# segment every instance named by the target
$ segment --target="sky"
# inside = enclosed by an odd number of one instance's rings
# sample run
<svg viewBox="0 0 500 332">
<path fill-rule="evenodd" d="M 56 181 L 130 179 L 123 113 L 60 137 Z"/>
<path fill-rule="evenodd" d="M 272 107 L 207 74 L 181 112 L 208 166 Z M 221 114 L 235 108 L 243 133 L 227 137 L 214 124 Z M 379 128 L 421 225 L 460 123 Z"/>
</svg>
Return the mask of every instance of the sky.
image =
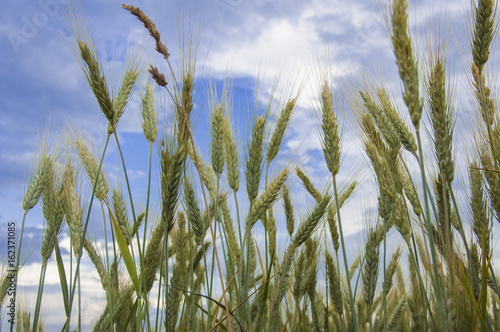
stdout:
<svg viewBox="0 0 500 332">
<path fill-rule="evenodd" d="M 368 0 L 323 0 L 301 1 L 236 0 L 180 1 L 138 0 L 130 3 L 141 8 L 156 24 L 171 54 L 174 67 L 179 61 L 179 26 L 185 32 L 192 28 L 198 41 L 197 64 L 197 98 L 194 111 L 198 119 L 194 136 L 205 158 L 209 158 L 208 145 L 209 130 L 207 101 L 210 87 L 215 86 L 220 91 L 227 77 L 233 97 L 233 119 L 239 142 L 244 152 L 255 110 L 264 107 L 276 86 L 276 112 L 286 103 L 287 98 L 300 92 L 296 109 L 280 153 L 284 163 L 298 163 L 321 189 L 325 188 L 326 171 L 318 131 L 319 119 L 318 106 L 319 88 L 323 79 L 329 79 L 336 99 L 343 136 L 342 161 L 339 183 L 344 184 L 355 178 L 363 185 L 343 211 L 347 222 L 343 228 L 354 252 L 360 250 L 364 239 L 363 232 L 372 221 L 365 219 L 376 206 L 376 194 L 359 137 L 354 111 L 346 98 L 356 84 L 365 87 L 368 81 L 383 82 L 401 106 L 400 83 L 379 2 Z M 63 145 L 69 123 L 80 130 L 84 138 L 101 152 L 106 134 L 106 122 L 90 90 L 80 67 L 67 43 L 71 39 L 63 16 L 71 0 L 6 1 L 0 13 L 0 124 L 0 240 L 2 260 L 6 248 L 5 229 L 8 222 L 15 222 L 18 233 L 21 227 L 22 197 L 41 141 L 46 139 L 51 149 Z M 467 30 L 469 2 L 461 0 L 435 1 L 410 1 L 410 18 L 419 56 L 425 59 L 428 41 L 434 38 L 430 27 L 438 24 L 447 27 L 446 47 L 456 110 L 456 136 L 470 131 L 469 117 L 472 94 L 466 85 L 470 58 Z M 139 21 L 120 7 L 121 2 L 97 0 L 83 3 L 84 13 L 109 82 L 116 88 L 130 54 L 138 51 L 145 65 L 152 63 L 165 70 L 165 65 L 152 50 L 152 41 Z M 147 171 L 147 144 L 142 134 L 138 106 L 147 76 L 143 75 L 136 92 L 117 127 L 136 201 L 145 202 Z M 39 249 L 44 223 L 39 206 L 28 214 L 22 251 L 32 251 L 20 276 L 19 300 L 34 302 L 40 267 Z M 47 274 L 43 313 L 47 326 L 58 326 L 62 320 L 62 303 L 55 264 L 52 260 Z M 83 291 L 89 294 L 84 305 L 89 318 L 102 310 L 103 295 L 92 291 L 101 288 L 92 266 L 85 263 L 82 268 Z M 114 185 L 124 185 L 117 180 L 121 171 L 115 145 L 111 144 L 104 168 Z M 463 161 L 467 156 L 467 139 L 460 138 L 454 154 Z M 296 191 L 292 199 L 306 212 L 308 201 L 303 192 Z M 97 241 L 103 238 L 97 221 L 89 227 Z M 69 240 L 64 230 L 60 243 L 68 258 Z M 458 187 L 463 192 L 467 176 L 463 170 Z M 167 100 L 166 96 L 156 89 L 157 100 Z M 95 209 L 90 220 L 99 220 L 99 211 Z M 168 103 L 158 104 L 168 116 Z"/>
</svg>

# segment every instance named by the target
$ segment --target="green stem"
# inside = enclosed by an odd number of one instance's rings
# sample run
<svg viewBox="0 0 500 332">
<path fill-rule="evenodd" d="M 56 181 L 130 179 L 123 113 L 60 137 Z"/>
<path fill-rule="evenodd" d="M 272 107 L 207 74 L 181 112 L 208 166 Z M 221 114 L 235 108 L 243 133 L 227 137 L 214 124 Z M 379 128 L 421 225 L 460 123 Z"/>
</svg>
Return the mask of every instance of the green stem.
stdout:
<svg viewBox="0 0 500 332">
<path fill-rule="evenodd" d="M 237 198 L 237 195 L 235 191 L 233 191 L 235 203 L 236 209 L 237 218 L 238 226 L 239 238 L 240 244 L 240 248 L 244 249 L 243 248 L 243 238 L 241 228 L 241 223 L 240 219 L 239 206 Z"/>
<path fill-rule="evenodd" d="M 160 267 L 158 285 L 158 292 L 156 310 L 155 327 L 155 331 L 159 331 L 158 328 L 159 317 L 159 313 L 161 294 L 161 288 L 162 290 L 161 284 L 163 268 L 163 264 L 162 264 L 165 253 L 164 246 L 162 246 L 162 248 L 160 258 Z"/>
<path fill-rule="evenodd" d="M 445 317 L 444 301 L 439 280 L 439 276 L 437 267 L 436 250 L 434 242 L 434 238 L 430 218 L 430 212 L 428 192 L 428 186 L 426 178 L 426 174 L 424 164 L 424 159 L 421 140 L 420 130 L 417 126 L 416 131 L 418 144 L 419 156 L 419 164 L 421 172 L 423 187 L 424 185 L 424 198 L 425 210 L 424 219 L 426 224 L 430 247 L 431 251 L 431 255 L 433 268 L 434 280 L 434 284 L 437 295 L 438 309 L 440 318 L 441 326 L 442 331 L 447 331 L 447 323 Z"/>
<path fill-rule="evenodd" d="M 386 325 L 387 317 L 387 305 L 386 300 L 387 294 L 386 290 L 387 286 L 386 273 L 386 256 L 387 252 L 386 239 L 387 235 L 386 224 L 384 221 L 384 229 L 383 248 L 384 252 L 383 261 L 383 272 L 384 276 L 383 289 L 383 306 L 384 328 L 384 332 L 387 332 L 387 323 Z"/>
<path fill-rule="evenodd" d="M 130 185 L 123 155 L 119 142 L 117 134 L 115 129 L 113 132 L 119 153 L 126 182 L 127 189 L 129 197 L 131 210 L 133 218 L 133 222 L 135 226 L 137 221 L 133 202 Z M 140 302 L 137 307 L 137 323 L 142 321 L 141 315 L 142 311 L 142 297 L 147 298 L 147 294 L 142 294 L 143 290 L 141 285 L 145 285 L 145 280 L 143 275 L 141 282 L 139 290 L 141 293 L 136 295 L 139 297 Z M 145 271 L 144 261 L 139 236 L 137 231 L 136 233 L 136 238 L 140 263 L 141 271 Z M 140 324 L 137 324 L 137 332 L 139 331 Z M 146 309 L 147 307 L 147 299 L 146 301 Z"/>
<path fill-rule="evenodd" d="M 81 330 L 81 279 L 79 274 L 78 276 L 78 332 L 82 331 Z"/>
<path fill-rule="evenodd" d="M 150 141 L 149 146 L 148 171 L 148 178 L 147 191 L 146 206 L 144 223 L 144 227 L 142 247 L 142 253 L 146 252 L 145 245 L 146 247 L 146 238 L 148 218 L 149 207 L 150 193 L 151 176 L 152 162 L 152 144 Z M 146 288 L 146 285 L 144 273 L 142 273 L 140 288 L 141 292 L 142 292 L 141 288 L 144 287 L 145 307 L 146 314 L 147 320 L 147 330 L 150 331 L 151 329 L 150 325 L 149 308 L 148 297 L 149 299 L 149 293 Z"/>
<path fill-rule="evenodd" d="M 350 278 L 346 251 L 344 238 L 341 218 L 340 213 L 340 208 L 339 204 L 337 187 L 336 180 L 336 176 L 333 176 L 333 183 L 335 199 L 337 212 L 337 216 L 339 227 L 339 231 L 341 242 L 345 268 L 348 287 L 349 294 L 350 298 L 351 314 L 351 320 L 353 321 L 355 330 L 357 332 L 359 332 L 358 322 L 356 318 L 356 310 L 355 305 Z"/>
<path fill-rule="evenodd" d="M 191 222 L 189 222 L 188 225 L 189 250 L 190 252 L 190 262 L 189 266 L 190 272 L 189 270 L 191 285 L 190 285 L 192 293 L 193 292 L 195 292 L 194 285 L 194 279 L 193 258 L 193 246 L 191 228 Z M 191 316 L 190 314 L 191 327 L 192 329 L 195 322 L 195 300 L 194 296 L 191 296 Z"/>
<path fill-rule="evenodd" d="M 108 250 L 107 231 L 105 214 L 104 209 L 102 202 L 100 204 L 102 216 L 104 232 L 105 249 L 106 269 L 107 275 L 110 276 L 110 268 Z M 109 325 L 110 330 L 113 330 L 113 309 L 114 309 L 112 293 L 110 289 L 110 284 L 108 281 L 106 292 L 106 296 L 109 308 L 109 314 L 110 320 L 109 318 L 110 327 Z M 113 244 L 114 256 L 116 260 L 116 251 L 114 238 L 112 242 Z M 111 232 L 113 232 L 113 228 L 111 226 Z"/>
<path fill-rule="evenodd" d="M 87 214 L 82 233 L 82 237 L 80 243 L 79 249 L 77 255 L 77 259 L 74 279 L 72 284 L 72 288 L 69 301 L 69 310 L 70 314 L 66 321 L 66 332 L 69 332 L 69 328 L 73 301 L 76 287 L 76 280 L 79 273 L 80 263 L 83 253 L 84 240 L 85 238 L 89 220 L 96 187 L 98 182 L 99 176 L 102 166 L 104 158 L 105 153 L 109 142 L 110 135 L 108 133 L 106 140 L 104 148 L 101 157 L 96 177 L 94 183 Z"/>
<path fill-rule="evenodd" d="M 38 331 L 38 326 L 39 316 L 43 291 L 44 283 L 46 272 L 48 260 L 46 258 L 42 263 L 42 267 L 41 269 L 39 283 L 38 287 L 37 298 L 33 322 L 33 331 Z"/>
<path fill-rule="evenodd" d="M 165 241 L 164 244 L 165 258 L 165 290 L 164 294 L 165 300 L 165 317 L 168 317 L 167 311 L 169 307 L 169 289 L 166 285 L 169 284 L 168 277 L 169 273 L 168 262 L 169 258 L 168 251 L 168 234 L 169 234 L 166 227 L 165 228 L 165 233 L 164 237 Z M 166 330 L 169 331 L 169 324 L 166 324 Z"/>
<path fill-rule="evenodd" d="M 341 278 L 339 262 L 338 251 L 336 251 L 336 259 L 337 275 L 339 286 L 343 283 L 341 283 Z M 345 327 L 343 319 L 343 313 L 339 313 L 339 317 L 341 325 L 341 331 L 344 332 L 345 332 Z M 342 291 L 340 294 L 341 297 L 341 301 L 343 301 L 342 298 Z"/>
<path fill-rule="evenodd" d="M 245 273 L 244 294 L 243 298 L 247 299 L 248 295 L 248 281 L 249 277 L 248 275 L 249 271 L 250 251 L 250 243 L 252 236 L 252 217 L 253 199 L 251 199 L 249 209 L 249 216 L 246 234 L 247 239 L 246 240 L 247 249 L 246 256 Z M 245 317 L 244 321 L 243 326 L 247 327 L 247 324 L 250 324 L 250 310 L 248 310 L 248 304 L 249 303 L 245 302 L 243 312 L 245 313 Z"/>
</svg>

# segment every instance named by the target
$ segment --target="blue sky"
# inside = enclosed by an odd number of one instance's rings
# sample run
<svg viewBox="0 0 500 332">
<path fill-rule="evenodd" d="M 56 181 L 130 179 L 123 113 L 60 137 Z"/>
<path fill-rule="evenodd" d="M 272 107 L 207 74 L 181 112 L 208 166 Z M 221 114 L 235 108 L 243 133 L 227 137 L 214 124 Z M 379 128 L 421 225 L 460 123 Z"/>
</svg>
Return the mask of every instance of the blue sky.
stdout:
<svg viewBox="0 0 500 332">
<path fill-rule="evenodd" d="M 400 84 L 385 27 L 380 18 L 378 2 L 369 0 L 341 0 L 283 1 L 247 0 L 169 1 L 143 0 L 130 3 L 141 8 L 156 24 L 176 63 L 178 56 L 178 35 L 179 19 L 202 27 L 199 34 L 198 65 L 198 93 L 195 114 L 199 115 L 196 137 L 207 159 L 206 143 L 209 136 L 206 102 L 210 83 L 221 89 L 225 77 L 229 76 L 234 98 L 234 119 L 240 142 L 244 148 L 253 116 L 253 103 L 258 95 L 258 103 L 266 104 L 274 83 L 278 81 L 278 91 L 289 97 L 303 86 L 297 108 L 282 149 L 285 160 L 298 161 L 321 189 L 325 181 L 325 167 L 317 133 L 318 115 L 314 111 L 319 93 L 319 74 L 328 73 L 340 105 L 340 119 L 343 124 L 343 161 L 340 180 L 345 182 L 354 177 L 365 181 L 373 176 L 366 166 L 353 113 L 342 100 L 342 92 L 351 81 L 362 82 L 368 78 L 383 81 L 398 101 Z M 25 2 L 6 0 L 0 15 L 0 177 L 0 227 L 4 228 L 8 222 L 15 221 L 19 230 L 22 214 L 21 201 L 39 141 L 43 135 L 50 137 L 49 143 L 54 146 L 69 122 L 79 127 L 86 138 L 101 150 L 105 138 L 106 124 L 81 71 L 70 50 L 61 28 L 64 24 L 63 10 L 69 1 L 42 0 Z M 85 14 L 106 73 L 113 75 L 107 79 L 117 85 L 130 45 L 145 45 L 150 51 L 153 39 L 146 35 L 141 23 L 120 7 L 121 2 L 100 0 L 84 4 Z M 455 105 L 470 105 L 470 91 L 464 84 L 466 61 L 470 59 L 467 35 L 467 14 L 469 2 L 460 0 L 444 1 L 418 0 L 410 3 L 410 18 L 420 50 L 425 49 L 430 27 L 440 15 L 451 31 L 447 45 L 454 91 L 459 98 Z M 118 130 L 134 190 L 134 199 L 145 202 L 145 185 L 148 148 L 141 131 L 137 97 L 143 92 L 144 79 L 119 125 Z M 31 240 L 26 242 L 26 249 L 34 249 L 20 280 L 26 301 L 32 301 L 39 275 L 38 250 L 43 223 L 39 208 L 29 213 L 26 228 Z M 358 233 L 367 226 L 366 211 L 374 208 L 376 197 L 372 186 L 367 184 L 346 207 L 346 234 L 359 242 L 364 238 Z M 54 309 L 45 309 L 46 324 L 57 324 L 62 318 L 55 312 L 62 307 L 55 264 L 51 266 L 43 303 L 50 303 Z M 104 166 L 112 180 L 120 170 L 115 147 L 111 146 Z M 470 111 L 457 107 L 457 133 L 463 133 L 470 129 L 464 122 Z M 101 288 L 91 265 L 82 272 L 88 275 L 86 289 Z M 88 297 L 87 311 L 90 315 L 102 309 L 92 296 Z M 154 52 L 147 52 L 142 60 L 163 66 Z M 90 228 L 99 239 L 99 222 Z M 304 202 L 304 194 L 296 194 L 294 201 Z M 457 157 L 466 157 L 464 150 L 457 148 Z M 361 249 L 362 243 L 350 244 L 355 251 Z M 282 106 L 287 100 L 283 98 L 277 101 Z M 0 245 L 5 248 L 5 239 L 1 238 Z"/>
</svg>

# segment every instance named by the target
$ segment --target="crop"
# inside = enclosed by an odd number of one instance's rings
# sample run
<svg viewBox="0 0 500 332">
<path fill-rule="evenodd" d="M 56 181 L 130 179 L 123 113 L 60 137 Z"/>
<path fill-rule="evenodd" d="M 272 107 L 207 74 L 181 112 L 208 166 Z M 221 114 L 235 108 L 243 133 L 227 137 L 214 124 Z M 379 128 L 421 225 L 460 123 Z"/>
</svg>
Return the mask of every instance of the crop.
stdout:
<svg viewBox="0 0 500 332">
<path fill-rule="evenodd" d="M 166 73 L 151 65 L 148 71 L 157 87 L 146 84 L 141 100 L 142 129 L 150 148 L 146 203 L 133 200 L 119 137 L 119 121 L 133 93 L 138 91 L 143 68 L 136 60 L 128 64 L 116 96 L 112 94 L 89 35 L 76 34 L 73 44 L 85 77 L 109 128 L 104 146 L 90 147 L 79 135 L 73 135 L 64 155 L 41 151 L 23 201 L 24 216 L 39 203 L 47 226 L 41 248 L 42 265 L 36 305 L 31 324 L 34 331 L 40 327 L 40 308 L 48 259 L 55 254 L 66 317 L 62 330 L 81 329 L 80 284 L 81 260 L 90 259 L 98 274 L 107 299 L 94 331 L 211 331 L 217 329 L 233 331 L 494 331 L 500 329 L 500 287 L 493 256 L 494 236 L 493 225 L 500 220 L 500 118 L 494 88 L 487 70 L 497 25 L 496 16 L 497 2 L 481 0 L 474 4 L 471 20 L 471 60 L 467 83 L 476 101 L 473 114 L 474 146 L 466 169 L 459 169 L 454 150 L 455 112 L 444 45 L 438 43 L 424 55 L 417 53 L 410 33 L 407 0 L 393 0 L 387 13 L 387 25 L 401 83 L 402 104 L 379 82 L 372 81 L 370 87 L 349 92 L 349 105 L 357 117 L 364 150 L 377 187 L 377 221 L 367 229 L 364 249 L 349 263 L 344 230 L 349 221 L 342 217 L 342 207 L 356 192 L 358 181 L 338 183 L 343 167 L 342 133 L 332 84 L 327 78 L 317 88 L 317 116 L 329 186 L 321 191 L 299 164 L 277 163 L 300 92 L 278 106 L 270 101 L 266 110 L 256 112 L 245 149 L 240 149 L 231 118 L 232 107 L 227 88 L 220 97 L 213 93 L 210 108 L 210 129 L 206 136 L 211 145 L 210 154 L 202 153 L 196 145 L 194 109 L 196 67 L 192 40 L 185 42 L 180 68 L 173 68 L 169 51 L 154 23 L 142 10 L 131 5 L 121 5 L 144 25 L 165 65 Z M 101 255 L 87 233 L 91 209 L 101 207 L 104 233 L 110 224 L 112 232 L 103 236 L 112 249 Z M 126 189 L 113 188 L 102 166 L 111 139 L 116 143 L 122 165 L 121 176 Z M 154 96 L 156 89 L 167 95 L 176 111 L 170 132 L 161 132 Z M 71 238 L 73 270 L 64 265 L 59 248 L 60 233 L 67 232 Z M 468 200 L 461 203 L 456 196 L 455 178 L 460 171 L 469 177 Z M 312 205 L 300 212 L 294 204 L 294 194 L 302 191 L 311 197 Z M 151 183 L 152 151 L 159 151 L 160 183 Z M 391 252 L 387 245 L 389 232 L 397 233 L 402 244 Z M 150 194 L 155 184 L 160 194 L 160 204 L 151 204 Z M 253 230 L 258 223 L 263 227 L 263 240 L 258 242 Z M 92 189 L 87 203 L 80 193 L 85 185 Z M 279 249 L 276 237 L 286 238 L 286 247 Z M 411 171 L 409 165 L 418 165 L 417 172 Z M 246 195 L 236 195 L 242 189 Z"/>
</svg>

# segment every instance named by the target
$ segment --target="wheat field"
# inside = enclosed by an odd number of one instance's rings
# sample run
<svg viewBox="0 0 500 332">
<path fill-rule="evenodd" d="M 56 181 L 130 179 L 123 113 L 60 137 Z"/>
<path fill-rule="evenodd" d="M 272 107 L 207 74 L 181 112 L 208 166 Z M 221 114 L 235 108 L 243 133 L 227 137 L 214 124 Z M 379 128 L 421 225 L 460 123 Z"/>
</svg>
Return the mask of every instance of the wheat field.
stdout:
<svg viewBox="0 0 500 332">
<path fill-rule="evenodd" d="M 152 65 L 136 59 L 127 63 L 117 93 L 113 92 L 89 33 L 69 14 L 67 23 L 73 33 L 70 44 L 108 129 L 103 146 L 91 146 L 73 127 L 64 146 L 57 151 L 40 149 L 21 204 L 24 211 L 17 248 L 16 269 L 22 270 L 23 231 L 26 215 L 39 206 L 46 224 L 41 249 L 41 270 L 34 312 L 18 307 L 16 326 L 4 323 L 4 330 L 43 331 L 42 301 L 47 266 L 56 264 L 66 319 L 59 328 L 64 331 L 79 331 L 88 324 L 97 331 L 500 331 L 500 279 L 493 255 L 496 238 L 493 226 L 500 221 L 500 120 L 496 81 L 489 66 L 498 25 L 497 1 L 476 0 L 471 7 L 468 45 L 462 47 L 469 53 L 468 74 L 462 84 L 475 101 L 467 116 L 471 127 L 469 159 L 464 161 L 455 146 L 465 138 L 454 135 L 457 116 L 444 40 L 430 40 L 424 50 L 412 37 L 409 20 L 411 5 L 408 0 L 392 0 L 385 12 L 386 26 L 400 80 L 400 90 L 393 94 L 384 83 L 370 77 L 368 84 L 350 85 L 348 91 L 338 92 L 326 72 L 314 87 L 317 107 L 313 109 L 323 153 L 322 160 L 329 172 L 323 184 L 313 180 L 301 161 L 287 160 L 280 153 L 302 89 L 289 96 L 276 96 L 282 104 L 270 103 L 248 123 L 246 146 L 239 143 L 230 90 L 210 91 L 208 132 L 197 134 L 195 94 L 198 69 L 192 35 L 180 47 L 180 64 L 171 62 L 171 50 L 149 15 L 133 5 L 121 5 L 146 30 L 162 65 Z M 344 181 L 350 170 L 341 162 L 346 154 L 337 93 L 347 96 L 369 171 L 376 186 L 376 218 L 369 226 L 355 254 L 346 243 L 344 205 L 356 195 L 361 184 L 354 178 Z M 120 140 L 120 120 L 135 92 L 140 93 L 141 126 L 150 150 L 146 200 L 134 201 Z M 93 264 L 106 299 L 99 317 L 90 319 L 82 313 L 80 268 L 84 261 Z M 105 240 L 104 253 L 87 231 L 92 209 L 99 209 Z M 111 141 L 117 145 L 120 187 L 102 168 Z M 172 104 L 173 113 L 165 129 L 157 98 L 160 94 Z M 63 262 L 60 247 L 62 234 L 68 234 L 71 244 L 71 267 Z M 0 301 L 5 305 L 10 281 L 4 272 L 1 276 Z M 201 136 L 210 143 L 209 151 L 201 151 L 197 138 Z M 460 174 L 465 174 L 467 188 L 456 187 Z M 158 203 L 149 199 L 154 192 L 159 192 Z M 307 206 L 298 203 L 298 197 L 307 197 Z M 151 181 L 155 167 L 160 180 Z M 151 164 L 156 152 L 159 164 Z"/>
</svg>

